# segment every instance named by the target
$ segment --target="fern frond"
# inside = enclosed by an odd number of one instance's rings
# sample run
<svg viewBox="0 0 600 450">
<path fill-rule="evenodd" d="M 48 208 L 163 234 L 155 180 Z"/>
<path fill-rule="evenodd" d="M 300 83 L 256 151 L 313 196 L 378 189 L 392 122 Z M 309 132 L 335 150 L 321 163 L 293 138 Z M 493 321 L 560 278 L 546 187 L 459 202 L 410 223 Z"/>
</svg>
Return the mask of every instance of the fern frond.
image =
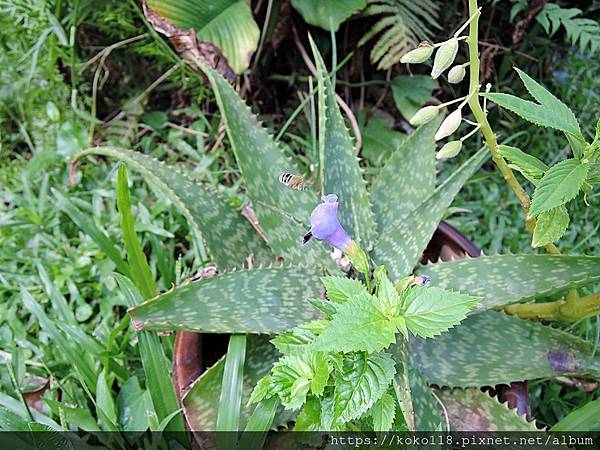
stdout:
<svg viewBox="0 0 600 450">
<path fill-rule="evenodd" d="M 583 12 L 577 8 L 562 8 L 556 4 L 552 3 L 548 3 L 536 18 L 537 22 L 539 23 L 549 36 L 554 35 L 559 29 L 561 25 L 564 27 L 567 39 L 570 44 L 578 47 L 583 52 L 587 52 L 589 47 L 590 54 L 594 54 L 600 47 L 600 23 L 588 18 L 579 17 Z"/>
<path fill-rule="evenodd" d="M 399 62 L 402 55 L 408 48 L 416 46 L 421 40 L 430 39 L 434 29 L 440 27 L 437 21 L 439 5 L 431 0 L 368 0 L 368 7 L 363 11 L 363 16 L 374 16 L 383 15 L 363 37 L 358 44 L 362 45 L 379 34 L 378 40 L 374 45 L 370 55 L 371 61 L 378 64 L 379 69 L 386 69 Z"/>
</svg>

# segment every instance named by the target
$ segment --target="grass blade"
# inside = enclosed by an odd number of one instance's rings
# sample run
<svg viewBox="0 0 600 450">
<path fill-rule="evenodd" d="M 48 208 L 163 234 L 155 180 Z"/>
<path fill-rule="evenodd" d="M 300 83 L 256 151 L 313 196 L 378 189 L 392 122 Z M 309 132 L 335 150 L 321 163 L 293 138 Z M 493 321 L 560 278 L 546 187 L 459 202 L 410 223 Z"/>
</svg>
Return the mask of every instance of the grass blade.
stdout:
<svg viewBox="0 0 600 450">
<path fill-rule="evenodd" d="M 226 356 L 217 420 L 217 432 L 239 432 L 241 402 L 242 398 L 244 365 L 246 352 L 246 335 L 231 335 L 229 342 L 228 351 Z M 236 441 L 236 434 L 232 433 L 225 433 L 218 436 L 218 443 L 220 448 L 227 449 L 235 447 Z"/>
<path fill-rule="evenodd" d="M 131 211 L 131 206 L 130 195 L 127 180 L 127 170 L 125 166 L 121 164 L 118 170 L 117 181 L 117 203 L 121 218 L 120 222 L 130 270 L 131 278 L 146 300 L 157 295 L 158 293 L 153 276 L 134 229 L 134 220 Z"/>
<path fill-rule="evenodd" d="M 127 276 L 130 276 L 128 265 L 122 257 L 120 252 L 112 240 L 69 200 L 58 191 L 52 188 L 52 192 L 57 202 L 56 205 L 85 233 L 92 239 L 109 258 L 113 261 L 117 268 L 117 270 Z"/>
</svg>

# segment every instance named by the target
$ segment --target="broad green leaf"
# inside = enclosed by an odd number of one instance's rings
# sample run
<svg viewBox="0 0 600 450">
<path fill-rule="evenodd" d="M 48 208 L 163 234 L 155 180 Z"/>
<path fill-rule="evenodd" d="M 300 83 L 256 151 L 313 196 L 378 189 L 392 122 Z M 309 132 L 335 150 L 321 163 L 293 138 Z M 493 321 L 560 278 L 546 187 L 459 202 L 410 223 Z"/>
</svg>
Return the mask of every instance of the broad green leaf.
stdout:
<svg viewBox="0 0 600 450">
<path fill-rule="evenodd" d="M 488 157 L 487 149 L 481 149 L 451 175 L 425 200 L 415 209 L 407 215 L 397 218 L 387 226 L 376 243 L 373 252 L 373 258 L 377 264 L 385 265 L 388 270 L 390 278 L 393 282 L 410 273 L 421 257 L 423 252 L 441 220 L 444 213 L 462 186 L 473 174 Z"/>
<path fill-rule="evenodd" d="M 137 431 L 146 431 L 148 428 L 148 417 L 155 412 L 148 392 L 140 387 L 137 377 L 131 376 L 122 386 L 117 397 L 118 422 L 121 428 L 126 432 Z"/>
<path fill-rule="evenodd" d="M 226 359 L 222 358 L 214 365 L 205 371 L 194 383 L 183 397 L 183 401 L 187 420 L 191 430 L 206 431 L 215 431 L 219 404 L 219 398 L 222 387 L 223 371 Z M 248 336 L 246 359 L 242 397 L 240 427 L 246 427 L 255 405 L 247 405 L 253 388 L 260 379 L 267 375 L 280 355 L 268 341 L 267 336 Z M 279 409 L 273 422 L 273 427 L 284 425 L 294 417 L 291 413 Z"/>
<path fill-rule="evenodd" d="M 332 29 L 338 31 L 340 24 L 347 20 L 351 16 L 366 7 L 368 0 L 338 0 L 335 2 L 331 2 L 316 0 L 291 0 L 291 4 L 300 14 L 307 23 L 317 26 L 328 31 Z"/>
<path fill-rule="evenodd" d="M 252 199 L 255 212 L 269 244 L 275 254 L 290 260 L 308 264 L 317 262 L 321 263 L 329 259 L 322 244 L 314 241 L 302 247 L 302 237 L 310 227 L 309 215 L 319 201 L 311 190 L 301 191 L 289 189 L 277 180 L 283 172 L 298 173 L 292 162 L 285 157 L 281 149 L 231 86 L 219 73 L 201 64 L 199 66 L 205 73 L 209 79 L 215 94 L 239 168 L 244 179 L 248 195 Z"/>
<path fill-rule="evenodd" d="M 598 419 L 600 416 L 600 399 L 591 401 L 582 407 L 578 408 L 571 412 L 557 423 L 551 428 L 551 432 L 566 432 L 583 431 L 587 432 L 594 431 L 600 431 L 600 422 Z"/>
<path fill-rule="evenodd" d="M 415 286 L 407 291 L 403 297 L 401 311 L 407 327 L 414 335 L 426 338 L 431 338 L 448 330 L 462 321 L 470 310 L 479 302 L 481 298 L 433 287 L 425 287 Z"/>
<path fill-rule="evenodd" d="M 331 352 L 348 352 L 357 351 L 378 352 L 387 347 L 395 341 L 396 326 L 393 320 L 385 314 L 382 303 L 376 298 L 368 294 L 363 294 L 352 298 L 338 308 L 337 312 L 325 330 L 315 341 L 312 346 L 315 350 Z"/>
<path fill-rule="evenodd" d="M 396 403 L 394 399 L 390 394 L 386 393 L 372 406 L 371 411 L 373 422 L 374 431 L 378 431 L 385 432 L 390 431 L 394 422 L 396 410 L 395 412 Z"/>
<path fill-rule="evenodd" d="M 117 431 L 117 425 L 118 421 L 115 402 L 112 396 L 112 390 L 106 379 L 104 370 L 102 370 L 97 378 L 96 395 L 96 412 L 99 419 L 107 425 L 106 431 Z"/>
<path fill-rule="evenodd" d="M 335 92 L 316 44 L 310 39 L 317 70 L 319 118 L 319 142 L 321 193 L 326 194 L 337 194 L 340 200 L 338 212 L 340 221 L 354 240 L 366 248 L 374 238 L 375 223 L 372 210 L 369 201 L 368 194 L 351 138 L 335 98 Z"/>
<path fill-rule="evenodd" d="M 374 181 L 371 192 L 378 233 L 384 232 L 390 224 L 411 212 L 429 197 L 435 188 L 435 152 L 436 144 L 433 136 L 440 124 L 440 120 L 435 120 L 420 127 L 410 135 L 406 141 L 396 150 L 385 164 Z"/>
<path fill-rule="evenodd" d="M 481 392 L 479 388 L 471 389 L 446 389 L 437 391 L 439 397 L 447 410 L 451 431 L 497 431 L 504 432 L 508 431 L 539 432 L 534 422 L 527 421 L 524 416 L 519 416 L 515 410 L 508 407 L 508 403 L 500 403 L 496 397 L 490 397 L 486 392 Z"/>
<path fill-rule="evenodd" d="M 67 198 L 58 191 L 52 188 L 52 192 L 57 201 L 56 205 L 69 216 L 74 223 L 97 244 L 100 248 L 115 264 L 118 270 L 125 275 L 129 277 L 129 268 L 127 264 L 123 259 L 119 250 L 111 239 L 91 220 L 83 213 Z"/>
<path fill-rule="evenodd" d="M 589 164 L 584 164 L 580 161 L 576 159 L 568 159 L 560 162 L 549 169 L 544 175 L 540 181 L 533 194 L 530 208 L 527 214 L 531 217 L 536 217 L 544 212 L 562 205 L 576 197 L 586 179 L 589 168 Z"/>
<path fill-rule="evenodd" d="M 432 281 L 430 285 L 454 290 L 480 297 L 482 301 L 475 308 L 475 312 L 486 310 L 537 297 L 552 295 L 562 291 L 579 287 L 600 280 L 600 257 L 555 255 L 498 255 L 426 264 L 417 268 L 416 273 L 420 275 L 428 275 Z"/>
<path fill-rule="evenodd" d="M 370 164 L 378 167 L 381 166 L 383 161 L 387 160 L 392 153 L 396 151 L 409 135 L 391 128 L 394 120 L 391 116 L 370 116 L 365 126 L 366 116 L 366 111 L 359 111 L 357 119 L 361 128 L 362 142 L 362 146 L 360 150 L 360 156 L 370 162 Z"/>
<path fill-rule="evenodd" d="M 416 365 L 429 383 L 440 386 L 463 387 L 503 384 L 518 381 L 561 376 L 600 376 L 600 354 L 591 359 L 594 344 L 562 331 L 531 321 L 525 320 L 496 311 L 488 311 L 482 314 L 470 316 L 459 326 L 433 340 L 411 339 L 411 351 Z M 490 351 L 490 343 L 493 343 L 493 351 Z"/>
<path fill-rule="evenodd" d="M 150 395 L 157 419 L 161 422 L 178 410 L 179 407 L 171 379 L 170 365 L 159 337 L 155 332 L 140 331 L 137 335 L 142 365 L 144 369 L 146 387 Z M 142 303 L 142 296 L 131 280 L 119 274 L 114 274 L 120 290 L 130 308 Z M 177 414 L 167 423 L 166 431 L 180 432 L 185 430 L 182 414 Z"/>
<path fill-rule="evenodd" d="M 561 238 L 567 230 L 570 220 L 568 212 L 565 206 L 561 204 L 561 206 L 551 209 L 540 214 L 537 220 L 533 235 L 532 246 L 534 248 L 543 246 L 554 242 Z"/>
<path fill-rule="evenodd" d="M 325 286 L 326 290 L 326 294 L 330 301 L 337 303 L 345 303 L 349 298 L 360 295 L 367 292 L 365 285 L 360 280 L 337 276 L 327 276 L 321 277 L 321 281 Z"/>
<path fill-rule="evenodd" d="M 248 221 L 219 194 L 206 187 L 201 187 L 191 179 L 189 175 L 183 172 L 179 168 L 171 167 L 146 155 L 130 150 L 112 147 L 95 147 L 80 153 L 76 161 L 87 155 L 97 154 L 119 159 L 140 173 L 158 195 L 164 196 L 170 200 L 185 217 L 193 230 L 204 239 L 213 259 L 220 269 L 243 267 L 249 254 L 253 254 L 256 263 L 267 263 L 272 257 L 264 242 Z"/>
<path fill-rule="evenodd" d="M 183 285 L 128 310 L 136 329 L 163 330 L 183 330 L 213 333 L 276 333 L 288 330 L 317 317 L 317 312 L 304 299 L 320 296 L 319 274 L 296 267 L 274 267 L 237 271 Z"/>
<path fill-rule="evenodd" d="M 122 233 L 122 237 L 126 251 L 132 279 L 142 294 L 145 299 L 149 299 L 157 295 L 158 291 L 150 268 L 135 231 L 134 224 L 135 223 L 131 209 L 131 204 L 127 178 L 127 170 L 124 165 L 120 165 L 118 170 L 117 179 L 117 203 L 120 216 L 120 224 Z"/>
<path fill-rule="evenodd" d="M 426 102 L 432 98 L 432 91 L 438 87 L 438 82 L 429 76 L 421 75 L 399 75 L 390 81 L 394 101 L 397 108 L 405 119 L 409 120 Z"/>
<path fill-rule="evenodd" d="M 194 29 L 198 40 L 212 43 L 218 47 L 226 58 L 230 66 L 237 74 L 241 74 L 249 65 L 252 55 L 258 46 L 260 31 L 253 18 L 250 6 L 245 0 L 147 0 L 148 7 L 183 30 Z"/>
<path fill-rule="evenodd" d="M 514 169 L 518 170 L 522 175 L 535 185 L 536 185 L 543 176 L 546 170 L 548 170 L 548 166 L 537 158 L 522 151 L 518 148 L 504 145 L 500 145 L 498 149 L 499 154 L 510 162 L 509 166 Z"/>
<path fill-rule="evenodd" d="M 243 387 L 243 378 L 246 350 L 246 335 L 232 335 L 229 340 L 228 350 L 225 359 L 225 364 L 221 392 L 219 402 L 219 413 L 217 419 L 217 431 L 239 431 L 240 412 Z M 236 440 L 231 434 L 225 433 L 222 435 L 224 448 L 234 445 Z"/>
<path fill-rule="evenodd" d="M 343 372 L 336 372 L 334 399 L 334 421 L 338 423 L 344 423 L 362 416 L 368 409 L 386 393 L 393 379 L 395 372 L 394 362 L 388 353 L 376 353 L 368 355 L 364 353 L 355 353 L 348 356 L 344 361 Z"/>
<path fill-rule="evenodd" d="M 554 128 L 577 137 L 582 137 L 581 132 L 576 117 L 570 109 L 541 85 L 519 69 L 515 68 L 530 94 L 539 102 L 539 104 L 529 101 L 507 94 L 495 93 L 481 94 L 495 103 L 513 112 L 523 118 L 539 126 Z"/>
</svg>

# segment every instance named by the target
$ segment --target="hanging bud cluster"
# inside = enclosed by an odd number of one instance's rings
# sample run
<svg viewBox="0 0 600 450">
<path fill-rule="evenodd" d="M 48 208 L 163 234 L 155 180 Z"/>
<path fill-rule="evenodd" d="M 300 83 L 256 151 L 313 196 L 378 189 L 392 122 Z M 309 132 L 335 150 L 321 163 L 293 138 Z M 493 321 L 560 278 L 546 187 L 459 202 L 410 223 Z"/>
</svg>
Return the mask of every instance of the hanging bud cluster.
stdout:
<svg viewBox="0 0 600 450">
<path fill-rule="evenodd" d="M 409 64 L 419 64 L 424 62 L 434 55 L 431 77 L 435 80 L 448 70 L 447 79 L 449 83 L 456 84 L 464 80 L 469 62 L 455 64 L 460 42 L 468 38 L 461 35 L 473 19 L 481 13 L 479 9 L 461 26 L 451 38 L 443 42 L 431 44 L 427 42 L 423 42 L 416 48 L 408 52 L 401 58 L 401 62 Z M 435 135 L 436 142 L 454 134 L 458 129 L 463 121 L 462 109 L 473 95 L 478 93 L 479 87 L 467 96 L 438 105 L 424 107 L 417 111 L 409 121 L 411 125 L 416 126 L 425 124 L 437 117 L 441 109 L 454 103 L 461 102 L 458 107 L 443 120 Z M 452 158 L 461 151 L 464 140 L 471 136 L 480 129 L 479 125 L 466 121 L 476 127 L 462 138 L 448 142 L 437 152 L 436 159 Z"/>
</svg>

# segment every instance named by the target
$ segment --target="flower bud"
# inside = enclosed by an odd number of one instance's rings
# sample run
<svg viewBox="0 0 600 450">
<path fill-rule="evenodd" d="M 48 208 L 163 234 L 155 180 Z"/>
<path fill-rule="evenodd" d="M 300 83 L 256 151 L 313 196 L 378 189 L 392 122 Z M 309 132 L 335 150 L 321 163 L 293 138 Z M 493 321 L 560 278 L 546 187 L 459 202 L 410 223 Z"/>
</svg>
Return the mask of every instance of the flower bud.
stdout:
<svg viewBox="0 0 600 450">
<path fill-rule="evenodd" d="M 460 125 L 462 120 L 462 116 L 461 109 L 457 109 L 445 118 L 441 124 L 435 135 L 435 140 L 437 141 L 442 139 L 453 134 L 457 130 Z"/>
<path fill-rule="evenodd" d="M 417 111 L 414 115 L 410 118 L 409 123 L 414 126 L 418 126 L 429 122 L 437 116 L 439 112 L 439 108 L 435 106 L 425 106 Z"/>
<path fill-rule="evenodd" d="M 434 62 L 431 74 L 432 78 L 437 79 L 446 69 L 452 65 L 456 57 L 458 49 L 459 43 L 458 38 L 452 38 L 440 46 L 435 55 Z"/>
<path fill-rule="evenodd" d="M 464 79 L 466 72 L 465 67 L 462 65 L 457 65 L 450 69 L 448 73 L 448 82 L 454 84 L 459 83 Z"/>
<path fill-rule="evenodd" d="M 440 159 L 451 158 L 455 157 L 460 151 L 462 147 L 462 140 L 454 140 L 456 141 L 451 141 L 447 143 L 442 147 L 440 151 L 438 151 L 436 155 L 436 159 Z"/>
<path fill-rule="evenodd" d="M 401 63 L 416 64 L 422 63 L 429 59 L 434 51 L 434 47 L 427 43 L 423 43 L 418 47 L 414 49 L 403 55 L 401 59 Z"/>
</svg>

